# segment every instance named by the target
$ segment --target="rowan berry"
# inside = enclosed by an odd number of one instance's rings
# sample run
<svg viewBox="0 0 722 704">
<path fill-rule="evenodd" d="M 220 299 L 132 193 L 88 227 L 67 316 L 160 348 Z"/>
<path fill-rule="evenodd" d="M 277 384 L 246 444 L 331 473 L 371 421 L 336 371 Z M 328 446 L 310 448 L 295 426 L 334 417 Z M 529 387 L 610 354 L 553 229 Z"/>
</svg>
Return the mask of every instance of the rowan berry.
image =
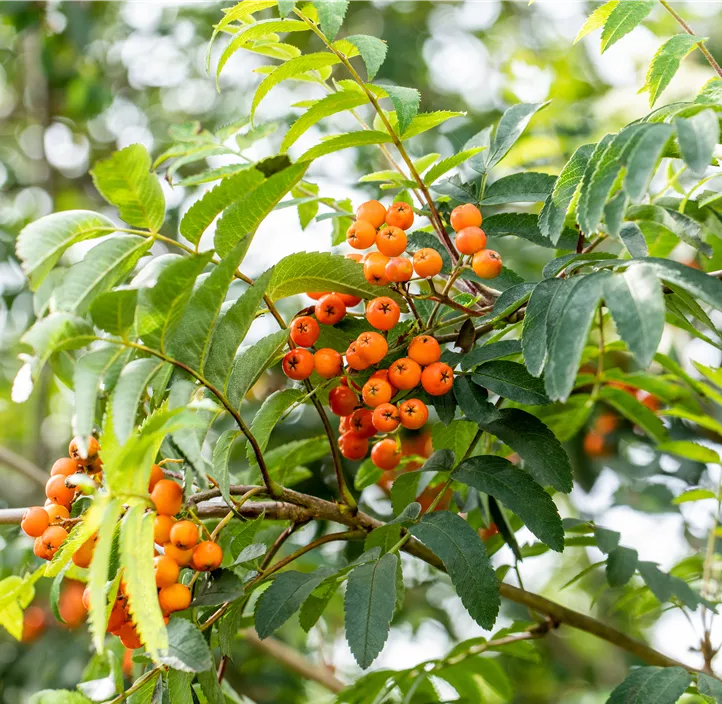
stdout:
<svg viewBox="0 0 722 704">
<path fill-rule="evenodd" d="M 368 368 L 370 365 L 360 354 L 358 341 L 354 341 L 349 346 L 345 354 L 347 363 L 350 368 L 358 371 L 362 371 Z"/>
<path fill-rule="evenodd" d="M 128 614 L 126 610 L 125 600 L 116 600 L 111 609 L 105 632 L 114 632 L 120 629 L 128 620 Z"/>
<path fill-rule="evenodd" d="M 350 259 L 357 262 L 361 262 L 362 260 L 363 255 L 359 253 L 355 252 L 351 252 L 353 253 L 347 253 L 343 256 L 347 259 Z"/>
<path fill-rule="evenodd" d="M 182 507 L 183 497 L 183 491 L 181 486 L 172 480 L 164 479 L 158 482 L 151 493 L 151 499 L 155 505 L 157 513 L 172 516 L 178 513 Z"/>
<path fill-rule="evenodd" d="M 171 585 L 177 582 L 180 572 L 180 568 L 177 562 L 167 555 L 159 555 L 154 558 L 155 581 L 158 588 L 163 588 Z"/>
<path fill-rule="evenodd" d="M 153 489 L 158 482 L 159 481 L 165 478 L 165 476 L 162 467 L 154 463 L 151 468 L 150 476 L 149 481 L 149 492 L 152 492 Z"/>
<path fill-rule="evenodd" d="M 392 385 L 401 390 L 409 390 L 415 388 L 421 382 L 422 371 L 420 365 L 414 360 L 407 358 L 401 358 L 393 362 L 389 369 L 389 380 Z"/>
<path fill-rule="evenodd" d="M 42 534 L 41 538 L 43 546 L 47 554 L 51 557 L 56 553 L 63 541 L 68 537 L 68 533 L 62 526 L 54 526 L 50 525 Z"/>
<path fill-rule="evenodd" d="M 452 390 L 454 376 L 452 368 L 449 365 L 442 362 L 435 362 L 424 368 L 421 378 L 421 382 L 423 387 L 426 392 L 433 396 L 439 396 L 445 394 Z"/>
<path fill-rule="evenodd" d="M 479 209 L 471 203 L 467 203 L 456 207 L 452 210 L 450 219 L 451 225 L 455 232 L 459 232 L 467 227 L 480 227 L 482 223 L 482 215 Z"/>
<path fill-rule="evenodd" d="M 386 266 L 390 259 L 384 254 L 380 252 L 371 252 L 364 262 L 364 277 L 371 285 L 385 285 L 389 282 L 386 273 Z"/>
<path fill-rule="evenodd" d="M 483 541 L 487 541 L 499 533 L 498 528 L 496 524 L 492 522 L 488 527 L 482 528 L 478 531 L 480 537 Z"/>
<path fill-rule="evenodd" d="M 384 223 L 386 215 L 386 208 L 382 203 L 377 200 L 370 200 L 360 205 L 356 212 L 356 220 L 369 222 L 374 228 L 378 229 Z"/>
<path fill-rule="evenodd" d="M 422 366 L 426 366 L 439 361 L 442 352 L 438 341 L 433 337 L 429 335 L 419 335 L 414 338 L 409 345 L 407 353 L 408 357 Z"/>
<path fill-rule="evenodd" d="M 422 427 L 428 419 L 428 408 L 421 400 L 412 398 L 407 400 L 400 404 L 399 409 L 400 422 L 403 427 L 410 429 L 417 429 Z"/>
<path fill-rule="evenodd" d="M 391 387 L 392 391 L 392 397 L 395 396 L 398 390 L 390 381 L 389 376 L 389 369 L 379 369 L 372 374 L 370 378 L 373 379 L 381 379 L 389 383 Z"/>
<path fill-rule="evenodd" d="M 194 549 L 190 567 L 197 571 L 212 571 L 219 568 L 223 558 L 223 552 L 220 546 L 215 542 L 209 540 L 199 543 Z"/>
<path fill-rule="evenodd" d="M 40 607 L 36 605 L 32 605 L 23 612 L 22 643 L 30 643 L 37 639 L 41 633 L 45 630 L 46 622 L 47 618 L 44 610 Z"/>
<path fill-rule="evenodd" d="M 368 451 L 368 439 L 360 437 L 353 432 L 349 432 L 340 436 L 339 441 L 339 448 L 342 454 L 346 459 L 353 460 L 359 460 L 364 458 Z"/>
<path fill-rule="evenodd" d="M 315 307 L 315 315 L 319 323 L 330 325 L 340 322 L 344 317 L 346 313 L 346 307 L 341 297 L 335 293 L 331 293 L 324 296 L 318 301 Z"/>
<path fill-rule="evenodd" d="M 400 462 L 402 457 L 401 453 L 394 439 L 386 438 L 375 444 L 372 449 L 371 454 L 372 461 L 376 467 L 385 470 L 391 470 L 396 468 Z"/>
<path fill-rule="evenodd" d="M 141 641 L 139 636 L 132 623 L 128 621 L 119 628 L 116 633 L 124 647 L 130 650 L 134 650 L 143 647 L 143 643 Z"/>
<path fill-rule="evenodd" d="M 290 338 L 295 344 L 301 347 L 310 347 L 314 345 L 320 335 L 320 328 L 318 322 L 310 316 L 304 315 L 296 318 L 291 322 L 290 329 Z"/>
<path fill-rule="evenodd" d="M 283 357 L 282 366 L 284 373 L 290 378 L 294 380 L 303 380 L 309 377 L 312 373 L 314 369 L 314 356 L 309 350 L 302 348 L 297 348 L 288 351 Z"/>
<path fill-rule="evenodd" d="M 341 354 L 335 350 L 330 348 L 321 348 L 314 353 L 314 367 L 317 374 L 325 379 L 330 379 L 338 376 L 342 373 L 343 361 Z"/>
<path fill-rule="evenodd" d="M 100 457 L 101 456 L 97 456 L 88 462 L 83 469 L 90 475 L 95 475 L 102 471 L 103 463 Z"/>
<path fill-rule="evenodd" d="M 69 507 L 75 495 L 75 489 L 67 487 L 65 484 L 66 476 L 59 474 L 51 477 L 46 484 L 46 497 L 57 504 Z"/>
<path fill-rule="evenodd" d="M 176 521 L 172 516 L 169 515 L 157 514 L 154 520 L 154 542 L 159 545 L 163 545 L 170 540 L 170 532 Z"/>
<path fill-rule="evenodd" d="M 331 292 L 306 292 L 306 295 L 314 300 L 318 300 L 329 293 Z"/>
<path fill-rule="evenodd" d="M 362 392 L 362 396 L 365 403 L 373 409 L 380 404 L 389 402 L 392 396 L 392 389 L 390 384 L 382 379 L 369 379 L 364 385 Z"/>
<path fill-rule="evenodd" d="M 377 431 L 382 433 L 393 432 L 398 427 L 400 420 L 398 409 L 392 404 L 387 402 L 379 405 L 373 410 L 372 420 L 374 427 Z"/>
<path fill-rule="evenodd" d="M 583 446 L 585 454 L 590 457 L 602 457 L 608 454 L 608 452 L 604 436 L 594 430 L 590 430 L 584 437 Z"/>
<path fill-rule="evenodd" d="M 436 498 L 444 489 L 443 485 L 433 487 L 427 486 L 417 498 L 417 502 L 421 505 L 422 512 L 428 511 L 431 505 Z M 449 506 L 453 495 L 450 489 L 447 489 L 436 505 L 434 511 L 446 510 Z"/>
<path fill-rule="evenodd" d="M 199 535 L 198 527 L 192 521 L 186 520 L 182 520 L 175 523 L 170 530 L 170 540 L 179 550 L 186 550 L 192 548 L 197 544 Z"/>
<path fill-rule="evenodd" d="M 618 418 L 613 412 L 604 412 L 598 416 L 594 424 L 594 430 L 601 435 L 606 435 L 614 431 L 618 426 Z"/>
<path fill-rule="evenodd" d="M 360 334 L 356 342 L 356 348 L 358 353 L 364 361 L 371 365 L 377 364 L 385 357 L 388 352 L 388 344 L 386 338 L 378 332 L 369 331 Z"/>
<path fill-rule="evenodd" d="M 407 230 L 413 225 L 414 219 L 414 215 L 412 207 L 407 203 L 400 201 L 392 204 L 386 212 L 385 221 L 387 225 L 398 227 L 403 230 Z"/>
<path fill-rule="evenodd" d="M 384 296 L 376 298 L 370 301 L 366 309 L 366 320 L 375 328 L 381 330 L 389 330 L 395 326 L 398 322 L 400 317 L 400 310 L 399 306 L 393 299 Z"/>
<path fill-rule="evenodd" d="M 172 559 L 180 566 L 185 567 L 189 565 L 191 561 L 193 552 L 193 548 L 182 550 L 178 548 L 171 542 L 168 542 L 163 545 L 165 555 Z"/>
<path fill-rule="evenodd" d="M 392 257 L 386 265 L 385 273 L 388 280 L 395 283 L 400 283 L 409 281 L 413 275 L 413 265 L 409 257 Z"/>
<path fill-rule="evenodd" d="M 349 422 L 349 431 L 361 438 L 370 438 L 377 432 L 373 424 L 373 412 L 367 408 L 361 408 L 354 411 L 351 415 Z"/>
<path fill-rule="evenodd" d="M 98 454 L 100 450 L 100 446 L 97 440 L 91 436 L 87 442 L 87 453 L 84 458 L 80 451 L 81 440 L 77 437 L 72 440 L 69 445 L 69 454 L 70 458 L 76 461 L 85 464 L 86 461 L 94 459 Z"/>
<path fill-rule="evenodd" d="M 455 239 L 455 244 L 456 248 L 461 254 L 468 255 L 472 255 L 484 249 L 486 245 L 486 236 L 484 232 L 481 228 L 474 226 L 468 226 L 458 232 Z"/>
<path fill-rule="evenodd" d="M 389 226 L 380 230 L 376 236 L 376 245 L 379 251 L 388 257 L 396 257 L 402 254 L 406 250 L 407 244 L 407 236 L 403 229 L 393 226 Z"/>
<path fill-rule="evenodd" d="M 443 267 L 443 261 L 439 252 L 432 248 L 422 248 L 413 255 L 413 267 L 417 275 L 422 278 L 431 278 L 438 275 L 441 271 Z"/>
<path fill-rule="evenodd" d="M 97 533 L 96 533 L 83 543 L 80 548 L 73 553 L 72 558 L 73 563 L 78 567 L 85 568 L 89 567 L 91 563 L 96 542 L 97 542 Z"/>
<path fill-rule="evenodd" d="M 52 557 L 47 552 L 43 543 L 42 537 L 37 537 L 34 542 L 33 549 L 34 554 L 38 557 L 42 559 L 48 560 Z"/>
<path fill-rule="evenodd" d="M 51 469 L 50 474 L 52 476 L 58 475 L 69 476 L 79 471 L 79 467 L 77 462 L 70 458 L 61 458 L 56 460 Z"/>
<path fill-rule="evenodd" d="M 85 588 L 84 583 L 74 580 L 66 580 L 63 584 L 58 602 L 58 611 L 65 625 L 70 628 L 75 628 L 81 625 L 86 619 L 88 610 L 83 603 L 83 595 Z"/>
<path fill-rule="evenodd" d="M 658 398 L 652 394 L 644 390 L 640 389 L 635 394 L 637 399 L 646 407 L 650 410 L 656 412 L 660 407 L 660 402 Z"/>
<path fill-rule="evenodd" d="M 351 416 L 344 416 L 340 417 L 338 429 L 339 429 L 339 434 L 342 434 L 351 430 L 350 424 L 350 420 Z"/>
<path fill-rule="evenodd" d="M 48 514 L 49 520 L 49 524 L 52 525 L 57 524 L 64 520 L 69 518 L 70 514 L 68 508 L 65 506 L 51 502 L 51 503 L 45 506 L 44 508 Z"/>
<path fill-rule="evenodd" d="M 364 220 L 357 220 L 348 228 L 346 238 L 348 244 L 356 249 L 365 249 L 374 244 L 376 237 L 376 228 L 370 223 Z"/>
<path fill-rule="evenodd" d="M 358 398 L 355 392 L 345 385 L 339 385 L 331 390 L 329 394 L 329 404 L 332 412 L 339 416 L 347 416 L 351 415 L 358 404 Z"/>
<path fill-rule="evenodd" d="M 476 275 L 483 279 L 492 279 L 498 276 L 502 269 L 502 258 L 498 253 L 492 250 L 484 249 L 474 254 L 472 261 L 472 269 Z"/>
<path fill-rule="evenodd" d="M 28 536 L 36 538 L 42 535 L 49 525 L 49 517 L 47 511 L 42 507 L 31 507 L 26 510 L 21 521 L 21 528 Z"/>
<path fill-rule="evenodd" d="M 414 432 L 412 433 L 405 433 L 401 435 L 401 445 L 403 454 L 407 456 L 412 455 L 416 455 L 427 458 L 433 453 L 433 447 L 431 435 L 427 432 Z"/>
<path fill-rule="evenodd" d="M 347 309 L 355 306 L 359 304 L 362 300 L 360 297 L 349 294 L 343 293 L 335 293 L 342 301 Z"/>
</svg>

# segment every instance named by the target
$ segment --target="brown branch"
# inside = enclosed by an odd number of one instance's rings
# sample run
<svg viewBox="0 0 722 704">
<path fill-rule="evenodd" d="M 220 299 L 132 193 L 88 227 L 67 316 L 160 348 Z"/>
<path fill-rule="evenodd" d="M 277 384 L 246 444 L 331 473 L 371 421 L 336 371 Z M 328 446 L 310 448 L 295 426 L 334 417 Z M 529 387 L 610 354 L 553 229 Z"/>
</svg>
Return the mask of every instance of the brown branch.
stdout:
<svg viewBox="0 0 722 704">
<path fill-rule="evenodd" d="M 4 465 L 13 470 L 24 475 L 40 486 L 44 487 L 48 479 L 48 474 L 44 472 L 32 462 L 11 450 L 5 447 L 0 446 L 0 465 Z"/>
</svg>

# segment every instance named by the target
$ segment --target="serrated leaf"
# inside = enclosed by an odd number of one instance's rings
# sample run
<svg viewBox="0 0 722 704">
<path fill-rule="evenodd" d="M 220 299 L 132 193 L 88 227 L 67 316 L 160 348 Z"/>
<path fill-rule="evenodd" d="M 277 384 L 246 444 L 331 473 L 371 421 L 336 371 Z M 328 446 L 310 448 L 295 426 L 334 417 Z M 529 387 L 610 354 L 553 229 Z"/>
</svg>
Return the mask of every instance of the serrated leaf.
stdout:
<svg viewBox="0 0 722 704">
<path fill-rule="evenodd" d="M 28 699 L 28 704 L 88 704 L 92 701 L 79 692 L 61 689 L 55 690 L 42 690 L 35 693 Z"/>
<path fill-rule="evenodd" d="M 453 388 L 453 392 L 458 404 L 466 418 L 475 422 L 475 423 L 490 422 L 499 418 L 499 412 L 492 403 L 488 402 L 488 394 L 476 384 L 467 376 L 458 376 L 454 379 Z"/>
<path fill-rule="evenodd" d="M 333 40 L 338 32 L 343 22 L 348 6 L 348 0 L 312 0 L 312 4 L 318 13 L 319 23 L 323 32 L 329 39 Z"/>
<path fill-rule="evenodd" d="M 287 389 L 274 392 L 266 398 L 254 417 L 251 426 L 251 431 L 262 451 L 265 451 L 274 428 L 289 408 L 300 402 L 304 397 L 304 392 L 299 389 Z M 252 457 L 252 449 L 249 445 L 247 452 L 250 460 Z"/>
<path fill-rule="evenodd" d="M 133 324 L 137 307 L 138 291 L 131 288 L 117 289 L 103 293 L 96 297 L 91 304 L 90 311 L 94 324 L 101 329 L 113 335 L 124 337 Z"/>
<path fill-rule="evenodd" d="M 565 249 L 575 249 L 578 239 L 578 233 L 570 228 L 566 228 L 557 241 L 553 242 L 544 235 L 540 229 L 540 222 L 537 216 L 531 213 L 505 212 L 507 213 L 496 213 L 489 216 L 484 220 L 484 232 L 490 237 L 516 236 L 542 247 Z"/>
<path fill-rule="evenodd" d="M 607 700 L 607 704 L 674 704 L 682 696 L 692 680 L 691 675 L 681 667 L 641 667 L 632 671 L 623 682 L 614 689 Z"/>
<path fill-rule="evenodd" d="M 522 339 L 522 347 L 525 363 L 530 373 L 535 377 L 541 376 L 545 364 L 547 352 L 547 315 L 558 289 L 564 286 L 563 280 L 553 278 L 545 280 L 537 284 L 528 302 L 523 324 Z"/>
<path fill-rule="evenodd" d="M 611 0 L 596 8 L 587 19 L 574 40 L 575 45 L 585 36 L 591 32 L 604 26 L 611 13 L 619 3 L 619 0 Z"/>
<path fill-rule="evenodd" d="M 129 438 L 136 424 L 136 418 L 141 397 L 145 389 L 151 380 L 164 364 L 162 360 L 155 358 L 142 358 L 131 361 L 121 372 L 118 382 L 111 398 L 114 427 L 118 439 L 122 442 Z"/>
<path fill-rule="evenodd" d="M 112 233 L 115 229 L 115 224 L 108 218 L 92 211 L 78 210 L 71 210 L 51 214 L 38 219 L 23 228 L 17 238 L 16 251 L 33 290 L 37 290 L 38 287 L 66 250 L 73 244 Z"/>
<path fill-rule="evenodd" d="M 717 452 L 712 449 L 700 444 L 691 441 L 677 440 L 664 442 L 657 446 L 658 451 L 675 455 L 695 462 L 712 463 L 716 464 L 720 462 L 720 458 Z M 674 503 L 679 503 L 676 499 Z"/>
<path fill-rule="evenodd" d="M 495 360 L 486 363 L 477 368 L 472 378 L 474 382 L 500 396 L 519 403 L 530 405 L 543 405 L 549 403 L 549 399 L 544 392 L 544 382 L 532 376 L 522 364 L 506 360 Z"/>
<path fill-rule="evenodd" d="M 123 279 L 135 266 L 139 259 L 149 251 L 152 245 L 152 240 L 142 237 L 127 235 L 118 235 L 95 246 L 78 262 L 68 269 L 62 283 L 53 293 L 53 300 L 56 310 L 85 314 L 95 297 L 111 288 Z"/>
<path fill-rule="evenodd" d="M 289 333 L 285 330 L 280 330 L 263 338 L 253 345 L 240 353 L 235 359 L 228 373 L 225 389 L 228 400 L 234 407 L 238 407 L 243 399 L 261 375 L 275 359 L 287 342 Z"/>
<path fill-rule="evenodd" d="M 378 560 L 357 566 L 350 573 L 345 595 L 345 629 L 347 641 L 357 663 L 363 669 L 367 669 L 380 653 L 387 639 L 396 601 L 396 574 L 398 563 L 397 554 L 387 553 Z"/>
<path fill-rule="evenodd" d="M 648 256 L 648 247 L 644 235 L 638 225 L 634 222 L 627 222 L 622 225 L 619 232 L 619 236 L 627 251 L 635 258 L 643 258 Z"/>
<path fill-rule="evenodd" d="M 698 43 L 705 41 L 705 37 L 683 33 L 674 36 L 662 45 L 653 58 L 648 70 L 645 84 L 640 91 L 649 91 L 650 107 L 653 106 L 659 96 L 666 88 L 679 68 L 682 59 L 695 49 Z"/>
<path fill-rule="evenodd" d="M 508 108 L 502 116 L 497 127 L 491 147 L 485 160 L 487 170 L 502 160 L 507 153 L 525 130 L 531 119 L 539 110 L 545 107 L 547 103 L 519 103 Z"/>
<path fill-rule="evenodd" d="M 666 440 L 666 432 L 662 423 L 656 415 L 633 396 L 618 388 L 606 386 L 601 389 L 599 397 L 618 411 L 625 417 L 645 431 L 651 437 L 659 442 Z"/>
<path fill-rule="evenodd" d="M 108 503 L 106 497 L 98 497 L 83 515 L 83 521 L 73 528 L 51 560 L 45 567 L 45 576 L 50 577 L 57 576 L 70 561 L 73 555 L 98 529 L 104 517 L 105 509 Z"/>
<path fill-rule="evenodd" d="M 218 483 L 221 493 L 227 504 L 231 505 L 229 468 L 228 467 L 231 450 L 234 442 L 241 434 L 241 432 L 233 429 L 227 429 L 218 438 L 213 448 L 212 463 L 212 476 Z"/>
<path fill-rule="evenodd" d="M 427 113 L 420 113 L 416 115 L 409 126 L 404 132 L 402 138 L 405 140 L 423 133 L 440 125 L 452 118 L 465 116 L 466 112 L 442 111 L 436 111 Z"/>
<path fill-rule="evenodd" d="M 358 130 L 335 136 L 325 140 L 318 145 L 306 151 L 299 157 L 298 162 L 309 162 L 326 155 L 345 149 L 363 146 L 384 144 L 392 142 L 391 136 L 384 132 L 373 130 Z"/>
<path fill-rule="evenodd" d="M 78 349 L 90 343 L 95 339 L 94 330 L 85 320 L 64 312 L 57 312 L 39 320 L 22 336 L 21 342 L 30 346 L 38 358 L 40 367 L 55 352 L 68 349 Z"/>
<path fill-rule="evenodd" d="M 385 60 L 388 49 L 386 42 L 376 37 L 367 35 L 352 35 L 344 39 L 356 47 L 366 67 L 368 81 L 373 80 Z"/>
<path fill-rule="evenodd" d="M 151 159 L 144 145 L 134 144 L 112 154 L 107 158 L 96 163 L 90 173 L 96 188 L 109 203 L 117 207 L 121 218 L 132 227 L 146 228 L 153 232 L 157 232 L 163 224 L 165 213 L 165 200 L 160 182 L 155 174 L 151 172 Z"/>
<path fill-rule="evenodd" d="M 649 258 L 645 260 L 644 265 L 653 267 L 659 278 L 678 286 L 697 298 L 718 310 L 722 310 L 722 282 L 719 280 L 691 267 L 679 263 L 672 260 L 656 258 Z"/>
<path fill-rule="evenodd" d="M 720 136 L 719 120 L 717 114 L 714 110 L 709 109 L 687 118 L 677 118 L 675 122 L 680 150 L 683 158 L 692 171 L 699 175 L 703 174 L 711 162 Z"/>
<path fill-rule="evenodd" d="M 505 459 L 500 457 L 486 455 L 472 457 L 461 463 L 452 473 L 453 478 L 497 499 L 520 517 L 531 531 L 543 542 L 560 553 L 564 547 L 564 531 L 558 511 L 551 497 L 528 474 Z"/>
<path fill-rule="evenodd" d="M 722 704 L 722 682 L 710 676 L 703 673 L 700 673 L 697 678 L 697 688 L 699 693 L 708 697 L 717 704 Z"/>
<path fill-rule="evenodd" d="M 213 664 L 213 658 L 207 643 L 201 632 L 191 621 L 181 618 L 174 618 L 168 623 L 167 634 L 167 646 L 164 652 L 160 654 L 159 661 L 175 670 L 186 672 L 202 672 L 211 668 Z"/>
<path fill-rule="evenodd" d="M 644 20 L 656 4 L 655 0 L 626 0 L 613 8 L 605 23 L 601 38 L 601 48 L 603 52 L 631 31 Z"/>
<path fill-rule="evenodd" d="M 308 129 L 317 124 L 320 120 L 343 111 L 353 109 L 367 103 L 368 99 L 365 93 L 358 91 L 340 91 L 329 95 L 317 101 L 302 114 L 291 126 L 285 136 L 280 148 L 280 152 L 286 152 Z"/>
<path fill-rule="evenodd" d="M 228 27 L 234 22 L 242 22 L 252 18 L 253 14 L 267 8 L 275 6 L 278 2 L 275 0 L 252 0 L 250 1 L 241 1 L 231 8 L 224 10 L 224 16 L 215 27 L 208 46 L 206 57 L 206 72 L 210 67 L 210 52 L 217 35 Z"/>
<path fill-rule="evenodd" d="M 551 431 L 536 417 L 520 409 L 500 409 L 501 418 L 496 422 L 482 424 L 485 430 L 495 435 L 519 455 L 525 461 L 525 466 L 536 481 L 544 486 L 551 486 L 565 493 L 569 493 L 572 488 L 572 471 L 569 459 L 561 444 Z"/>
<path fill-rule="evenodd" d="M 481 205 L 496 205 L 508 203 L 527 202 L 538 202 L 546 200 L 551 194 L 557 179 L 553 176 L 548 174 L 532 172 L 522 172 L 503 177 L 487 186 Z"/>
<path fill-rule="evenodd" d="M 436 181 L 443 175 L 452 169 L 455 168 L 482 151 L 483 147 L 475 147 L 470 149 L 464 150 L 440 161 L 430 168 L 423 178 L 424 183 L 428 186 L 432 184 Z"/>
<path fill-rule="evenodd" d="M 648 189 L 649 183 L 654 174 L 661 159 L 666 150 L 670 138 L 674 130 L 671 125 L 658 123 L 650 126 L 641 136 L 629 155 L 627 165 L 627 171 L 624 182 L 624 189 L 634 203 L 639 203 L 644 197 Z"/>
<path fill-rule="evenodd" d="M 447 511 L 439 511 L 422 518 L 421 522 L 409 529 L 413 536 L 420 540 L 441 559 L 462 602 L 473 619 L 485 629 L 491 629 L 497 617 L 500 603 L 498 582 L 484 545 L 476 532 L 460 517 Z"/>
<path fill-rule="evenodd" d="M 636 550 L 629 548 L 619 546 L 610 552 L 607 559 L 606 570 L 607 582 L 613 587 L 623 586 L 630 580 L 636 570 L 638 559 L 638 554 Z"/>
<path fill-rule="evenodd" d="M 488 343 L 479 347 L 464 355 L 461 361 L 461 367 L 462 371 L 466 371 L 485 362 L 509 356 L 520 354 L 522 349 L 520 340 L 503 340 L 496 342 Z M 527 307 L 527 316 L 528 314 L 528 305 Z"/>
<path fill-rule="evenodd" d="M 625 272 L 607 277 L 604 282 L 604 300 L 611 313 L 619 334 L 635 357 L 641 368 L 649 367 L 660 343 L 665 323 L 665 304 L 661 285 L 654 271 L 643 265 L 628 268 Z"/>
<path fill-rule="evenodd" d="M 418 112 L 420 101 L 420 92 L 415 88 L 387 85 L 380 86 L 388 95 L 391 100 L 396 112 L 397 120 L 398 132 L 402 137 L 406 131 L 411 125 Z"/>
</svg>

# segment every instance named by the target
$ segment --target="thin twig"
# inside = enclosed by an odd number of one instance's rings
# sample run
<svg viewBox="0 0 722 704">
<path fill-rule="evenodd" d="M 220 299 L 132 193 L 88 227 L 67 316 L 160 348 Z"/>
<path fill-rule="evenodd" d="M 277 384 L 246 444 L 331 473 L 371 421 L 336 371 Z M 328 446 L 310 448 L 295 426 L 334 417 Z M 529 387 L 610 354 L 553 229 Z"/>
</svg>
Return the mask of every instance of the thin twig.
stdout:
<svg viewBox="0 0 722 704">
<path fill-rule="evenodd" d="M 13 470 L 24 475 L 40 486 L 44 487 L 48 479 L 48 474 L 38 467 L 32 462 L 18 454 L 8 448 L 0 446 L 0 465 L 4 465 Z"/>
</svg>

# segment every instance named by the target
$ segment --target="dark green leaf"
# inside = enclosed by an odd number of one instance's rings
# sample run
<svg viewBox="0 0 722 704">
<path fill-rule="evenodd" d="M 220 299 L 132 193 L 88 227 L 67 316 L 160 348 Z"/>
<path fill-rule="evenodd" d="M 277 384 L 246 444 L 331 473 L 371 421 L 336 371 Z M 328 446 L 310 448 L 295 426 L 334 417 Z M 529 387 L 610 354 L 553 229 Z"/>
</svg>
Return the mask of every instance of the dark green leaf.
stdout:
<svg viewBox="0 0 722 704">
<path fill-rule="evenodd" d="M 519 103 L 508 108 L 502 116 L 497 127 L 492 144 L 486 159 L 486 166 L 489 170 L 503 158 L 518 139 L 526 128 L 534 114 L 544 107 L 548 103 Z"/>
<path fill-rule="evenodd" d="M 688 118 L 677 118 L 675 122 L 680 150 L 685 161 L 693 172 L 702 175 L 710 164 L 712 160 L 715 148 L 719 142 L 720 132 L 718 114 L 710 108 Z"/>
<path fill-rule="evenodd" d="M 641 667 L 632 671 L 622 683 L 615 688 L 608 699 L 606 704 L 674 704 L 682 696 L 692 680 L 691 675 L 681 667 Z"/>
<path fill-rule="evenodd" d="M 489 361 L 509 356 L 520 354 L 522 349 L 520 340 L 504 340 L 487 344 L 479 347 L 462 357 L 461 366 L 462 371 L 467 371 L 480 364 Z M 529 304 L 527 307 L 527 317 L 528 315 Z"/>
<path fill-rule="evenodd" d="M 634 203 L 639 203 L 646 195 L 649 183 L 656 170 L 660 160 L 666 149 L 670 138 L 674 130 L 670 124 L 656 123 L 644 132 L 629 155 L 624 183 L 624 189 Z"/>
<path fill-rule="evenodd" d="M 385 60 L 388 48 L 386 43 L 377 37 L 366 35 L 352 35 L 344 39 L 356 47 L 366 67 L 368 80 L 372 80 L 375 76 Z"/>
<path fill-rule="evenodd" d="M 551 240 L 540 231 L 541 220 L 533 213 L 500 213 L 488 216 L 484 221 L 483 228 L 486 234 L 491 237 L 515 236 L 526 240 L 541 247 L 565 249 L 576 249 L 577 233 L 570 229 L 565 230 L 557 240 Z"/>
<path fill-rule="evenodd" d="M 472 378 L 475 383 L 507 399 L 528 405 L 542 405 L 550 402 L 544 391 L 544 382 L 530 375 L 525 366 L 519 363 L 505 360 L 495 360 L 486 363 L 477 368 Z"/>
<path fill-rule="evenodd" d="M 636 550 L 619 546 L 610 552 L 607 559 L 606 570 L 607 580 L 610 585 L 614 587 L 622 586 L 630 580 L 636 570 L 638 559 L 638 554 Z"/>
<path fill-rule="evenodd" d="M 635 258 L 643 258 L 648 256 L 648 249 L 646 241 L 642 232 L 638 225 L 634 222 L 625 222 L 619 230 L 619 236 L 627 251 Z"/>
<path fill-rule="evenodd" d="M 521 344 L 527 369 L 535 377 L 540 377 L 544 368 L 547 352 L 547 316 L 558 290 L 570 284 L 564 284 L 564 280 L 554 278 L 541 281 L 535 288 L 528 302 L 523 324 Z"/>
<path fill-rule="evenodd" d="M 532 172 L 522 172 L 503 177 L 487 186 L 481 205 L 495 205 L 520 202 L 537 202 L 544 201 L 551 194 L 557 178 L 548 174 Z"/>
<path fill-rule="evenodd" d="M 632 395 L 618 388 L 604 385 L 600 392 L 600 398 L 618 410 L 621 414 L 644 430 L 648 435 L 659 442 L 666 440 L 666 432 L 661 420 L 655 414 Z"/>
<path fill-rule="evenodd" d="M 240 578 L 234 573 L 228 570 L 219 570 L 208 576 L 208 581 L 200 582 L 195 591 L 192 606 L 213 606 L 236 600 L 244 593 L 244 586 Z M 250 560 L 236 560 L 237 565 Z M 262 550 L 261 555 L 265 553 L 265 546 L 261 545 Z"/>
<path fill-rule="evenodd" d="M 113 335 L 124 337 L 133 324 L 136 312 L 138 293 L 137 289 L 116 289 L 98 295 L 91 304 L 90 311 L 94 324 L 101 329 Z"/>
<path fill-rule="evenodd" d="M 453 390 L 454 394 L 459 406 L 466 417 L 476 423 L 486 422 L 490 422 L 500 417 L 499 412 L 494 405 L 487 400 L 488 394 L 476 384 L 467 376 L 458 376 L 454 379 Z"/>
</svg>

